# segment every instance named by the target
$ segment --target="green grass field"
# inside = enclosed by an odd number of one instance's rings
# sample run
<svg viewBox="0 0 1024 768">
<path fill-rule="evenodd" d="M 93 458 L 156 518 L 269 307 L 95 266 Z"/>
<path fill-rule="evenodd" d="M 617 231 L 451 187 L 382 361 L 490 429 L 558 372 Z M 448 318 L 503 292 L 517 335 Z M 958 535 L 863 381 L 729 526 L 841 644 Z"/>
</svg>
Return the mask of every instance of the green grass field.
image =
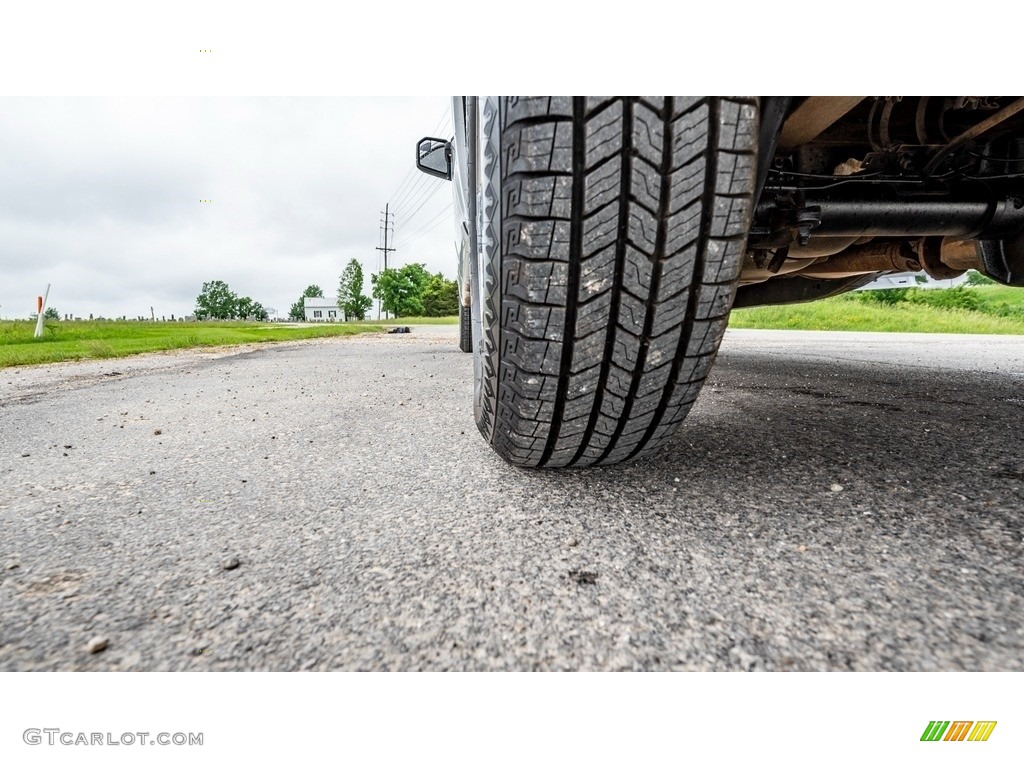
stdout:
<svg viewBox="0 0 1024 768">
<path fill-rule="evenodd" d="M 33 338 L 35 322 L 27 321 L 0 321 L 0 367 L 86 359 L 112 358 L 147 352 L 209 346 L 234 345 L 258 342 L 287 341 L 318 337 L 340 336 L 383 331 L 382 325 L 374 324 L 320 324 L 298 327 L 261 323 L 233 322 L 198 322 L 50 321 L 46 323 L 43 338 Z"/>
<path fill-rule="evenodd" d="M 842 331 L 866 331 L 975 334 L 1024 334 L 1024 289 L 997 285 L 983 285 L 940 290 L 908 289 L 855 292 L 809 303 L 737 309 L 732 312 L 729 325 L 734 328 Z"/>
<path fill-rule="evenodd" d="M 943 290 L 908 289 L 856 292 L 811 303 L 739 309 L 731 313 L 730 328 L 983 334 L 1024 334 L 1024 290 L 991 284 Z M 103 321 L 47 321 L 42 339 L 33 339 L 34 321 L 0 321 L 0 367 L 75 360 L 120 357 L 139 353 L 195 347 L 231 345 L 379 332 L 394 325 L 457 325 L 458 317 L 428 318 L 415 317 L 342 324 L 295 325 L 236 322 L 206 322 L 186 323 Z"/>
</svg>

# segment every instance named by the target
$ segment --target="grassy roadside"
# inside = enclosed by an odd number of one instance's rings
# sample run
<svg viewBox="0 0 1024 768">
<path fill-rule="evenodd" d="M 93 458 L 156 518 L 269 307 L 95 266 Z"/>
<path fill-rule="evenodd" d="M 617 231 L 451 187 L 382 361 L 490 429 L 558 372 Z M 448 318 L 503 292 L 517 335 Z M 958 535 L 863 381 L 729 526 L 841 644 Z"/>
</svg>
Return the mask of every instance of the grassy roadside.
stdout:
<svg viewBox="0 0 1024 768">
<path fill-rule="evenodd" d="M 739 309 L 732 312 L 729 323 L 731 328 L 1024 335 L 1024 290 L 997 285 L 980 285 L 942 290 L 909 289 L 890 291 L 855 292 L 811 303 Z M 102 321 L 48 321 L 42 340 L 33 339 L 34 321 L 0 321 L 0 367 L 75 360 L 121 357 L 138 353 L 208 346 L 215 346 L 339 336 L 381 331 L 395 325 L 455 325 L 457 316 L 437 318 L 416 317 L 338 324 L 330 323 L 295 326 L 280 324 L 234 322 L 183 323 Z"/>
<path fill-rule="evenodd" d="M 147 352 L 209 346 L 234 345 L 258 342 L 289 341 L 306 338 L 344 336 L 384 330 L 378 324 L 320 324 L 298 327 L 261 323 L 231 322 L 207 322 L 185 323 L 101 321 L 47 321 L 43 337 L 37 340 L 33 338 L 35 323 L 31 321 L 0 321 L 0 367 L 86 359 L 114 358 Z"/>
<path fill-rule="evenodd" d="M 732 312 L 729 327 L 734 328 L 838 331 L 861 331 L 978 334 L 1024 334 L 1024 290 L 997 285 L 983 285 L 941 290 L 910 289 L 890 291 L 855 292 L 810 303 L 737 309 Z"/>
</svg>

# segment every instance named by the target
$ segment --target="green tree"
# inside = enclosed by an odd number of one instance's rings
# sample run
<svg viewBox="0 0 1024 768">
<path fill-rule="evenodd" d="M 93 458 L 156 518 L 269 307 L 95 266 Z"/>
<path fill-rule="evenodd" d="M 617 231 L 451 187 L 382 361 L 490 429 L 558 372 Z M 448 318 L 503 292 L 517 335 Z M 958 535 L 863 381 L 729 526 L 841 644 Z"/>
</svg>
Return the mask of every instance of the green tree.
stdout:
<svg viewBox="0 0 1024 768">
<path fill-rule="evenodd" d="M 251 316 L 254 302 L 251 297 L 245 296 L 237 299 L 235 316 L 241 319 L 246 319 Z"/>
<path fill-rule="evenodd" d="M 289 311 L 289 318 L 296 320 L 301 320 L 305 318 L 304 305 L 304 299 L 310 297 L 317 297 L 322 298 L 324 295 L 322 290 L 317 284 L 311 284 L 305 290 L 297 302 L 292 305 Z"/>
<path fill-rule="evenodd" d="M 967 285 L 989 285 L 996 284 L 996 281 L 995 281 L 983 274 L 975 270 L 969 270 L 967 273 Z"/>
<path fill-rule="evenodd" d="M 236 312 L 236 316 L 241 319 L 253 319 L 262 321 L 267 320 L 269 316 L 266 310 L 260 302 L 255 301 L 246 295 L 245 297 L 238 298 Z"/>
<path fill-rule="evenodd" d="M 431 277 L 423 264 L 412 263 L 398 269 L 388 269 L 371 276 L 373 287 L 373 296 L 381 300 L 383 308 L 397 317 L 423 315 L 423 292 Z"/>
<path fill-rule="evenodd" d="M 203 283 L 202 290 L 196 301 L 195 315 L 199 319 L 231 319 L 237 316 L 238 308 L 238 297 L 228 286 L 224 281 L 216 280 Z"/>
<path fill-rule="evenodd" d="M 354 319 L 363 320 L 372 305 L 372 299 L 363 294 L 363 270 L 358 260 L 353 258 L 345 268 L 340 277 L 338 292 L 338 301 L 341 306 L 346 320 Z"/>
<path fill-rule="evenodd" d="M 252 311 L 252 315 L 253 319 L 261 321 L 267 321 L 269 318 L 269 314 L 266 308 L 259 302 L 253 302 Z"/>
<path fill-rule="evenodd" d="M 237 309 L 237 316 L 241 319 L 258 319 L 258 321 L 263 321 L 270 316 L 260 303 L 251 299 L 247 296 L 243 296 L 239 301 Z"/>
<path fill-rule="evenodd" d="M 59 311 L 53 307 L 48 307 L 44 312 L 44 320 L 62 320 Z M 33 321 L 38 320 L 38 313 L 33 313 L 29 315 L 29 319 Z"/>
<path fill-rule="evenodd" d="M 447 280 L 440 272 L 431 277 L 424 289 L 422 298 L 423 310 L 424 315 L 430 317 L 440 317 L 458 315 L 459 309 L 458 284 L 453 280 Z"/>
</svg>

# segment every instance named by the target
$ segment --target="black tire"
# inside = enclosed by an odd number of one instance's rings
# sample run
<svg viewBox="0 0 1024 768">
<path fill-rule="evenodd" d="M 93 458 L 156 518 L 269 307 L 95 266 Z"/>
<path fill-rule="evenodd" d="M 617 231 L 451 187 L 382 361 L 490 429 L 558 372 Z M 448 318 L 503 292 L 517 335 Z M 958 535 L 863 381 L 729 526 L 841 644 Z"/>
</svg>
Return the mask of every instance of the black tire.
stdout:
<svg viewBox="0 0 1024 768">
<path fill-rule="evenodd" d="M 473 351 L 472 334 L 471 307 L 460 306 L 460 341 L 459 346 L 461 351 L 467 353 Z"/>
<path fill-rule="evenodd" d="M 580 467 L 618 462 L 652 453 L 672 434 L 688 412 L 713 361 L 725 329 L 744 250 L 756 173 L 757 100 L 733 98 L 519 98 L 487 99 L 483 108 L 484 242 L 474 302 L 479 307 L 475 415 L 483 436 L 509 463 L 533 467 Z"/>
</svg>

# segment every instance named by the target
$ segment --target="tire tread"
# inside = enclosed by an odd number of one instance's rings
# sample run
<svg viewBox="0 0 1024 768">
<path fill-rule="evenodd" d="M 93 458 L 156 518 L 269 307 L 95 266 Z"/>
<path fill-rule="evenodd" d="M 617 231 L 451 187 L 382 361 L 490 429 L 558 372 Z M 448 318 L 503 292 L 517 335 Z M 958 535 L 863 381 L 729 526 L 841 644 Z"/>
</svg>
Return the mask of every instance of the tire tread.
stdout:
<svg viewBox="0 0 1024 768">
<path fill-rule="evenodd" d="M 481 430 L 502 456 L 516 465 L 553 467 L 602 465 L 651 453 L 672 434 L 688 412 L 711 365 L 724 330 L 735 289 L 750 214 L 756 148 L 756 100 L 712 97 L 696 98 L 519 98 L 502 100 L 491 122 L 490 195 L 501 212 L 487 264 L 491 323 L 484 331 L 487 396 L 477 414 Z"/>
</svg>

